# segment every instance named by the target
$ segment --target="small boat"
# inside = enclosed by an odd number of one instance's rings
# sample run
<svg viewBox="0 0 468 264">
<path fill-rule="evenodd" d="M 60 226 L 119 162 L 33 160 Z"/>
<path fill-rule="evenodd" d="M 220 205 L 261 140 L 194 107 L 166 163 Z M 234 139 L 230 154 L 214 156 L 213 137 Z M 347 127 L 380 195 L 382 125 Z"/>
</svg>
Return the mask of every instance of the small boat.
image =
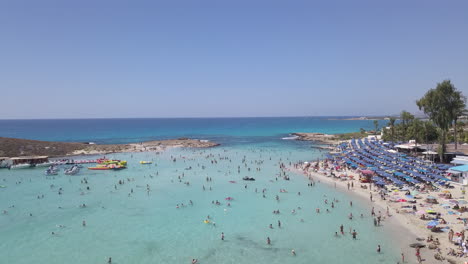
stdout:
<svg viewBox="0 0 468 264">
<path fill-rule="evenodd" d="M 95 167 L 88 167 L 89 170 L 119 170 L 124 169 L 127 167 L 120 165 L 111 164 L 109 165 L 99 165 Z"/>
<path fill-rule="evenodd" d="M 30 164 L 18 164 L 10 166 L 10 169 L 18 169 L 29 168 L 33 166 Z"/>
<path fill-rule="evenodd" d="M 97 162 L 98 164 L 109 165 L 113 164 L 118 165 L 125 166 L 127 165 L 127 161 L 118 160 L 104 159 L 98 159 Z"/>
<path fill-rule="evenodd" d="M 127 164 L 127 161 L 118 160 L 114 160 L 102 158 L 97 160 L 98 165 L 94 167 L 88 167 L 89 170 L 116 170 L 125 169 Z"/>
<path fill-rule="evenodd" d="M 105 166 L 98 166 L 94 167 L 88 167 L 89 170 L 110 170 L 110 168 Z"/>
<path fill-rule="evenodd" d="M 56 166 L 51 165 L 45 172 L 45 175 L 49 176 L 52 175 L 57 175 L 59 170 L 58 169 Z"/>
<path fill-rule="evenodd" d="M 242 178 L 243 180 L 248 181 L 255 181 L 255 178 L 250 177 L 246 176 Z"/>
<path fill-rule="evenodd" d="M 45 175 L 48 176 L 58 175 L 58 172 L 57 171 L 51 170 L 49 170 L 49 169 L 45 171 Z"/>
<path fill-rule="evenodd" d="M 140 161 L 140 164 L 152 164 L 152 161 Z"/>
<path fill-rule="evenodd" d="M 47 162 L 43 163 L 35 164 L 35 167 L 47 167 L 55 165 L 53 162 Z"/>
<path fill-rule="evenodd" d="M 79 166 L 75 165 L 70 168 L 66 170 L 65 169 L 65 174 L 68 175 L 76 175 L 80 170 Z"/>
<path fill-rule="evenodd" d="M 116 166 L 111 166 L 110 169 L 115 170 L 119 170 L 124 169 L 127 167 L 125 166 L 118 165 Z"/>
</svg>

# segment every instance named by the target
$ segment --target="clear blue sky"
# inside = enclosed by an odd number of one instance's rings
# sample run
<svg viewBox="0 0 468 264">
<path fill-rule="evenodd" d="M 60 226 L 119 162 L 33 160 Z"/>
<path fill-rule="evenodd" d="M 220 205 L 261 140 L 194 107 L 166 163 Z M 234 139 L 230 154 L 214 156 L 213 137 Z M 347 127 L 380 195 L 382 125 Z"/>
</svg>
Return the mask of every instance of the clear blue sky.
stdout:
<svg viewBox="0 0 468 264">
<path fill-rule="evenodd" d="M 403 108 L 416 113 L 415 101 L 438 82 L 448 78 L 468 96 L 468 1 L 395 0 L 387 1 L 275 1 L 205 0 L 189 1 L 77 1 L 19 0 L 0 2 L 0 118 L 161 117 L 276 116 L 331 115 L 375 115 L 399 113 Z"/>
</svg>

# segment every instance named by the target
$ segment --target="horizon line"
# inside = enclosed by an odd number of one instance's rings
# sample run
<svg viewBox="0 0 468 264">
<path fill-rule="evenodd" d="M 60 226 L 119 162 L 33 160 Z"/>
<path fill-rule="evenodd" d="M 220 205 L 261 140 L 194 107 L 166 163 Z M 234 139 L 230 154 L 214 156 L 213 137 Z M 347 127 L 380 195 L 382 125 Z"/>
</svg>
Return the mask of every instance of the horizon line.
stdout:
<svg viewBox="0 0 468 264">
<path fill-rule="evenodd" d="M 386 117 L 395 117 L 400 115 L 398 114 L 389 114 L 385 115 L 309 115 L 287 116 L 234 116 L 218 117 L 214 116 L 208 117 L 89 117 L 91 118 L 83 117 L 75 117 L 53 118 L 0 118 L 1 121 L 12 120 L 82 120 L 105 119 L 209 119 L 226 118 L 226 119 L 233 118 L 231 119 L 240 118 L 288 118 L 311 117 L 326 117 L 331 118 L 335 117 L 346 118 L 351 118 L 364 117 L 368 118 L 373 117 L 379 118 Z"/>
</svg>

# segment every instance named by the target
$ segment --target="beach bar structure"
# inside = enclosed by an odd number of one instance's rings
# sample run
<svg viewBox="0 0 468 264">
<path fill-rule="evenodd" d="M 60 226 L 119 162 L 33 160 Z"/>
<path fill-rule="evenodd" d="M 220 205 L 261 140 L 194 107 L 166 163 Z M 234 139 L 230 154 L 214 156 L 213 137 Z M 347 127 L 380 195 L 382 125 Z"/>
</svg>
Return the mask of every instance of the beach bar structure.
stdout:
<svg viewBox="0 0 468 264">
<path fill-rule="evenodd" d="M 452 180 L 458 182 L 463 185 L 468 185 L 468 165 L 462 165 L 460 166 L 452 167 L 447 171 L 452 174 Z"/>
<path fill-rule="evenodd" d="M 467 165 L 468 163 L 468 156 L 462 155 L 457 155 L 450 163 L 454 164 L 455 165 Z"/>
<path fill-rule="evenodd" d="M 25 164 L 29 164 L 32 166 L 34 166 L 38 164 L 47 163 L 48 161 L 48 156 L 25 156 L 21 157 L 16 157 L 10 158 L 10 165 L 14 166 L 15 165 Z"/>
</svg>

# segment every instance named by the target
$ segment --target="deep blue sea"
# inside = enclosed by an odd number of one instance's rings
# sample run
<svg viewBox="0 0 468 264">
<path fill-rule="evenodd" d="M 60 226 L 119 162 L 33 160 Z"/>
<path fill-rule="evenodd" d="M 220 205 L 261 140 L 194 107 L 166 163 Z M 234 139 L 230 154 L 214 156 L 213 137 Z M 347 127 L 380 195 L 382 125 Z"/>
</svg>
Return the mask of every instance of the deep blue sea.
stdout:
<svg viewBox="0 0 468 264">
<path fill-rule="evenodd" d="M 361 128 L 368 130 L 374 129 L 373 121 L 367 120 L 335 120 L 343 117 L 267 117 L 263 118 L 165 118 L 119 119 L 84 119 L 0 120 L 0 136 L 50 141 L 85 142 L 91 141 L 104 144 L 138 142 L 144 141 L 185 137 L 213 140 L 222 144 L 250 143 L 260 141 L 278 140 L 283 137 L 287 137 L 289 133 L 298 132 L 318 132 L 331 134 L 357 131 Z M 379 121 L 381 126 L 387 123 L 387 121 Z"/>
</svg>

